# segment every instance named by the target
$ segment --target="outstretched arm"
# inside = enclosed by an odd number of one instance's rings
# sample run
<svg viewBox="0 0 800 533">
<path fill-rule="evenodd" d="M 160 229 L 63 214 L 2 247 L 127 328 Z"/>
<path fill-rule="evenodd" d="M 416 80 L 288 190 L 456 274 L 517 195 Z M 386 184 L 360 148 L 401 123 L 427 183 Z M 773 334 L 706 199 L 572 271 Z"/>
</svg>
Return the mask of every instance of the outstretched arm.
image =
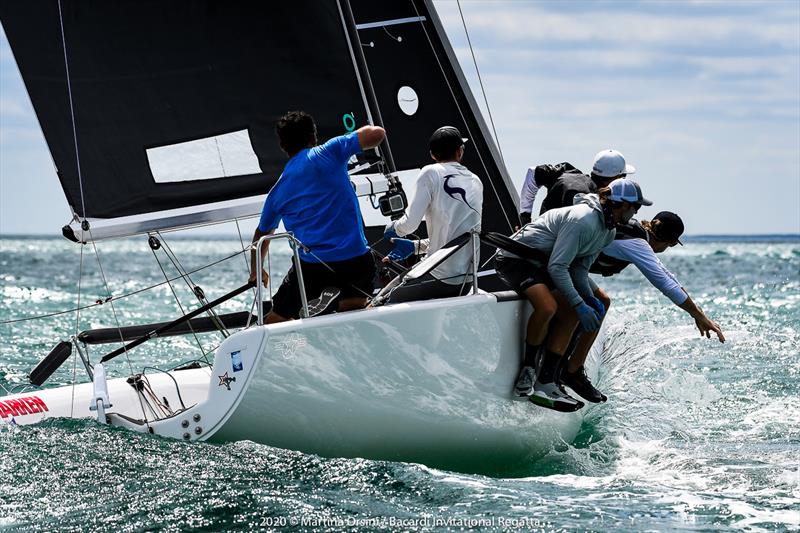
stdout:
<svg viewBox="0 0 800 533">
<path fill-rule="evenodd" d="M 615 240 L 602 251 L 608 255 L 631 262 L 637 267 L 653 286 L 657 288 L 679 307 L 691 315 L 702 335 L 710 338 L 711 331 L 715 333 L 721 343 L 725 340 L 719 325 L 711 320 L 697 307 L 672 273 L 668 271 L 657 257 L 649 244 L 643 239 L 629 239 L 625 240 Z"/>
<path fill-rule="evenodd" d="M 687 294 L 686 300 L 678 306 L 687 312 L 694 318 L 696 326 L 700 331 L 701 336 L 711 337 L 712 332 L 716 334 L 719 341 L 723 343 L 725 342 L 725 338 L 719 325 L 707 317 L 703 312 L 692 300 Z"/>
</svg>

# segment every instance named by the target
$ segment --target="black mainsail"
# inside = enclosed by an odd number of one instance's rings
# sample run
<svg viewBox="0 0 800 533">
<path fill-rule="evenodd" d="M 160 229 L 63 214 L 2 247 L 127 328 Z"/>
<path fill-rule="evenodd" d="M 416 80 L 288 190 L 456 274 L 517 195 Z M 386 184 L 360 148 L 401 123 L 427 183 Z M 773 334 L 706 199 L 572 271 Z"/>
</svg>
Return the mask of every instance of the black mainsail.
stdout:
<svg viewBox="0 0 800 533">
<path fill-rule="evenodd" d="M 387 129 L 389 145 L 384 145 L 383 156 L 398 171 L 415 169 L 428 164 L 427 138 L 434 129 L 445 124 L 457 125 L 471 141 L 464 163 L 485 181 L 484 229 L 508 233 L 517 222 L 516 195 L 430 1 L 418 0 L 376 3 L 361 0 L 295 0 L 291 2 L 254 2 L 211 0 L 141 1 L 35 0 L 0 3 L 0 17 L 52 155 L 66 197 L 76 219 L 65 234 L 76 240 L 86 240 L 77 221 L 87 218 L 96 222 L 127 221 L 90 237 L 99 238 L 227 220 L 257 214 L 264 197 L 278 177 L 286 160 L 273 134 L 274 121 L 289 109 L 304 109 L 316 118 L 321 140 L 369 123 L 381 123 Z"/>
</svg>

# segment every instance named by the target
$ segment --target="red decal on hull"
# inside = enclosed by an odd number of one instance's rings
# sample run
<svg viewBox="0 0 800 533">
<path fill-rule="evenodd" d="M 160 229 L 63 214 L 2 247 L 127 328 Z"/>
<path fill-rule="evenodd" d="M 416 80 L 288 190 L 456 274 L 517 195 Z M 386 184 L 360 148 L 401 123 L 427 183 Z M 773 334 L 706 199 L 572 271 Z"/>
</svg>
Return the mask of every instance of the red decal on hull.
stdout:
<svg viewBox="0 0 800 533">
<path fill-rule="evenodd" d="M 16 416 L 30 414 L 28 409 L 26 405 L 22 401 L 15 399 L 6 400 L 6 404 L 12 409 L 16 411 L 19 414 Z"/>
<path fill-rule="evenodd" d="M 10 408 L 2 401 L 0 401 L 0 417 L 4 418 L 8 418 L 10 416 L 12 417 L 17 415 L 17 413 Z"/>
<path fill-rule="evenodd" d="M 0 417 L 4 418 L 34 414 L 42 412 L 49 411 L 44 401 L 36 396 L 30 396 L 17 399 L 0 400 Z"/>
</svg>

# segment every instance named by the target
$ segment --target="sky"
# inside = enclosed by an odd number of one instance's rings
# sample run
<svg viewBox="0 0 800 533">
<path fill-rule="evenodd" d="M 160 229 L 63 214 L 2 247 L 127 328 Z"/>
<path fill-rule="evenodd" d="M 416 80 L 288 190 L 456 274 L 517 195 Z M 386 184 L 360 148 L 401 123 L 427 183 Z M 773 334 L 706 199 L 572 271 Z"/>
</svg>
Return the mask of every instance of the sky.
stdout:
<svg viewBox="0 0 800 533">
<path fill-rule="evenodd" d="M 601 1 L 460 1 L 505 163 L 518 190 L 528 166 L 566 161 L 588 171 L 595 153 L 606 148 L 619 149 L 638 170 L 635 177 L 655 205 L 639 213 L 645 219 L 664 209 L 680 213 L 688 234 L 735 234 L 800 233 L 800 3 L 795 0 L 648 2 Z M 0 234 L 57 234 L 70 217 L 47 147 L 4 34 L 0 31 Z M 475 95 L 488 117 L 456 0 L 439 0 L 434 3 Z"/>
</svg>

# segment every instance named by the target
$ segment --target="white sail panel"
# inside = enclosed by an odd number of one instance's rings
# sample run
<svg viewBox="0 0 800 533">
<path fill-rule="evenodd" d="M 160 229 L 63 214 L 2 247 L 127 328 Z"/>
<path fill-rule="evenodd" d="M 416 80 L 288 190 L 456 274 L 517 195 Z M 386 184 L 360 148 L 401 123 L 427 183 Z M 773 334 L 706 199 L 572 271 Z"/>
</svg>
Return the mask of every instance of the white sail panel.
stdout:
<svg viewBox="0 0 800 533">
<path fill-rule="evenodd" d="M 234 132 L 163 146 L 147 149 L 146 152 L 151 172 L 156 183 L 178 182 L 257 174 L 262 172 L 247 129 Z"/>
</svg>

